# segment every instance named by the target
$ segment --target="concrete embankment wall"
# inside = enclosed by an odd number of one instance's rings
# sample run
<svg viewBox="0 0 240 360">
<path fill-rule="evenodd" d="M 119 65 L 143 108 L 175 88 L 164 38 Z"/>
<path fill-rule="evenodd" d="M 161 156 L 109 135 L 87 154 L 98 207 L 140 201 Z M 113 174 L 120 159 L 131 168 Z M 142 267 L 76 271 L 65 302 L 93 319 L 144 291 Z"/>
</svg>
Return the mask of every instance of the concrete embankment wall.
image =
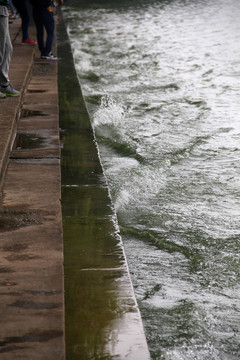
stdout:
<svg viewBox="0 0 240 360">
<path fill-rule="evenodd" d="M 141 319 L 134 295 L 115 214 L 99 157 L 98 150 L 90 120 L 82 95 L 74 67 L 69 41 L 63 24 L 58 28 L 59 82 L 60 114 L 60 124 L 63 136 L 62 163 L 62 195 L 63 217 L 63 231 L 65 242 L 66 340 L 67 358 L 72 359 L 116 358 L 120 359 L 145 360 L 150 359 Z"/>
<path fill-rule="evenodd" d="M 40 60 L 37 48 L 21 46 L 20 21 L 16 20 L 10 29 L 13 41 L 14 49 L 10 75 L 14 86 L 21 91 L 21 98 L 7 98 L 0 103 L 1 161 L 0 233 L 0 314 L 1 318 L 0 337 L 0 360 L 24 359 L 59 360 L 66 358 L 70 360 L 107 359 L 120 359 L 145 360 L 150 359 L 141 319 L 135 299 L 113 207 L 99 158 L 98 151 L 90 121 L 75 71 L 69 41 L 61 17 L 59 17 L 58 34 L 58 62 Z M 60 161 L 59 116 L 61 129 L 62 152 Z M 35 29 L 31 28 L 32 38 L 35 34 Z M 62 228 L 64 240 L 63 247 Z"/>
</svg>

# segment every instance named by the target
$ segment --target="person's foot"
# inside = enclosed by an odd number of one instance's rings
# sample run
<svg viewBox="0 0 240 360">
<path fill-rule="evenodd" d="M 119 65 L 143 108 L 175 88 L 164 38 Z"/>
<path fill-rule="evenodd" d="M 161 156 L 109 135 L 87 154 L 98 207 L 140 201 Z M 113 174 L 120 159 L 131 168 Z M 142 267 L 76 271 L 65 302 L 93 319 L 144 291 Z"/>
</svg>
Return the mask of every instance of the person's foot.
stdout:
<svg viewBox="0 0 240 360">
<path fill-rule="evenodd" d="M 26 38 L 28 39 L 22 40 L 21 44 L 24 45 L 35 45 L 38 43 L 30 38 Z"/>
<path fill-rule="evenodd" d="M 16 97 L 20 95 L 20 92 L 14 89 L 11 85 L 11 84 L 6 85 L 8 86 L 0 86 L 0 92 L 4 95 L 9 96 Z"/>
<path fill-rule="evenodd" d="M 6 95 L 1 92 L 0 93 L 0 99 L 2 99 L 6 98 Z"/>
<path fill-rule="evenodd" d="M 57 60 L 57 57 L 55 56 L 51 53 L 50 53 L 46 55 L 41 55 L 41 59 L 44 59 Z"/>
</svg>

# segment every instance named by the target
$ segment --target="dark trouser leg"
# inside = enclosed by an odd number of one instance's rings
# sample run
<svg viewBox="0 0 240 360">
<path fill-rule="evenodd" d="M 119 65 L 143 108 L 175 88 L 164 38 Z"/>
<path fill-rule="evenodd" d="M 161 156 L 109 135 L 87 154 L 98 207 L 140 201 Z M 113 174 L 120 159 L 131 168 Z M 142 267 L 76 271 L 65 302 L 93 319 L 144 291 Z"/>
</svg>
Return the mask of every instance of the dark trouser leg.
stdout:
<svg viewBox="0 0 240 360">
<path fill-rule="evenodd" d="M 33 17 L 35 24 L 37 32 L 37 37 L 38 47 L 41 53 L 41 55 L 45 55 L 44 37 L 44 28 L 42 18 L 42 11 L 38 9 L 33 8 Z"/>
<path fill-rule="evenodd" d="M 26 2 L 26 0 L 12 0 L 14 5 L 17 9 L 21 17 L 22 23 L 22 40 L 27 40 L 25 39 L 29 38 L 28 29 L 30 21 L 30 17 L 28 9 Z"/>
<path fill-rule="evenodd" d="M 54 21 L 53 12 L 51 12 L 47 9 L 43 9 L 43 22 L 47 33 L 47 37 L 45 49 L 45 55 L 51 53 L 54 39 Z"/>
</svg>

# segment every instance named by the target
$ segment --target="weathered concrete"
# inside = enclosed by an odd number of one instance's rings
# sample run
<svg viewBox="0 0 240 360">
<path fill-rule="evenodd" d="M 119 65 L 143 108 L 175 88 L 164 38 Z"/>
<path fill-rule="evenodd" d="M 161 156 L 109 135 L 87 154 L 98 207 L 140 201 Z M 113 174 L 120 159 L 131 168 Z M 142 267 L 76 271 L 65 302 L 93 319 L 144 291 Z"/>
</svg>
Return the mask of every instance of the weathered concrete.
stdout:
<svg viewBox="0 0 240 360">
<path fill-rule="evenodd" d="M 59 27 L 58 53 L 60 58 L 59 67 L 60 125 L 63 131 L 63 146 L 61 160 L 62 180 L 63 233 L 65 241 L 65 301 L 66 323 L 66 349 L 67 359 L 72 360 L 114 359 L 125 360 L 146 360 L 150 359 L 141 318 L 132 287 L 127 264 L 119 231 L 107 184 L 99 158 L 98 150 L 90 120 L 81 92 L 75 71 L 69 42 L 63 27 Z M 60 75 L 68 73 L 67 77 Z"/>
<path fill-rule="evenodd" d="M 0 332 L 0 360 L 26 359 L 52 360 L 65 358 L 64 323 L 63 259 L 62 226 L 60 198 L 61 194 L 60 167 L 60 156 L 58 116 L 57 62 L 41 61 L 37 49 L 33 46 L 24 46 L 20 44 L 21 38 L 19 34 L 20 26 L 20 20 L 14 20 L 10 27 L 14 48 L 10 71 L 10 79 L 15 88 L 21 90 L 21 96 L 17 98 L 8 98 L 0 101 L 0 171 L 2 190 L 0 201 L 0 314 L 1 321 Z M 30 30 L 34 35 L 34 28 Z"/>
<path fill-rule="evenodd" d="M 16 18 L 10 26 L 10 33 L 14 48 L 9 75 L 13 85 L 17 90 L 21 90 L 21 97 L 9 97 L 0 101 L 0 167 L 0 191 L 1 188 L 9 158 L 9 154 L 16 131 L 16 127 L 23 99 L 30 75 L 33 61 L 33 57 L 35 50 L 35 46 L 24 46 L 20 44 L 21 39 L 20 28 L 21 20 Z"/>
<path fill-rule="evenodd" d="M 61 72 L 69 76 L 63 76 L 60 90 L 61 112 L 69 126 L 65 134 L 62 160 L 63 180 L 63 211 L 65 244 L 66 336 L 64 322 L 63 247 L 62 239 L 61 192 L 57 63 L 53 61 L 40 60 L 38 50 L 34 47 L 20 45 L 20 20 L 14 20 L 10 27 L 14 48 L 10 76 L 14 87 L 21 90 L 21 97 L 0 100 L 0 181 L 1 185 L 0 206 L 0 360 L 22 359 L 27 360 L 60 360 L 65 358 L 65 338 L 67 342 L 67 360 L 113 359 L 146 360 L 150 359 L 140 316 L 134 295 L 108 189 L 99 159 L 94 137 L 89 118 L 74 69 L 69 43 L 64 30 L 60 31 L 61 45 L 59 49 Z"/>
</svg>

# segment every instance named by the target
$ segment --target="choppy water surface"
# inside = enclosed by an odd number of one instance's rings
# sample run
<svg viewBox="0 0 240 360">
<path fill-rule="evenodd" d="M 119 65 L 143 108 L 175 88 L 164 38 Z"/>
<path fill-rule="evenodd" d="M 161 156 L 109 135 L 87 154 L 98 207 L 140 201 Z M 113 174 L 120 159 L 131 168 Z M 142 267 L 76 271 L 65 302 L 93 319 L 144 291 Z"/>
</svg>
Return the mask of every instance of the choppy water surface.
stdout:
<svg viewBox="0 0 240 360">
<path fill-rule="evenodd" d="M 240 163 L 240 107 L 239 103 L 240 87 L 240 0 L 130 1 L 77 1 L 69 0 L 64 8 L 65 17 L 73 47 L 75 62 L 98 141 L 101 157 L 117 213 L 135 291 L 141 312 L 152 359 L 179 360 L 234 360 L 240 359 Z"/>
</svg>

